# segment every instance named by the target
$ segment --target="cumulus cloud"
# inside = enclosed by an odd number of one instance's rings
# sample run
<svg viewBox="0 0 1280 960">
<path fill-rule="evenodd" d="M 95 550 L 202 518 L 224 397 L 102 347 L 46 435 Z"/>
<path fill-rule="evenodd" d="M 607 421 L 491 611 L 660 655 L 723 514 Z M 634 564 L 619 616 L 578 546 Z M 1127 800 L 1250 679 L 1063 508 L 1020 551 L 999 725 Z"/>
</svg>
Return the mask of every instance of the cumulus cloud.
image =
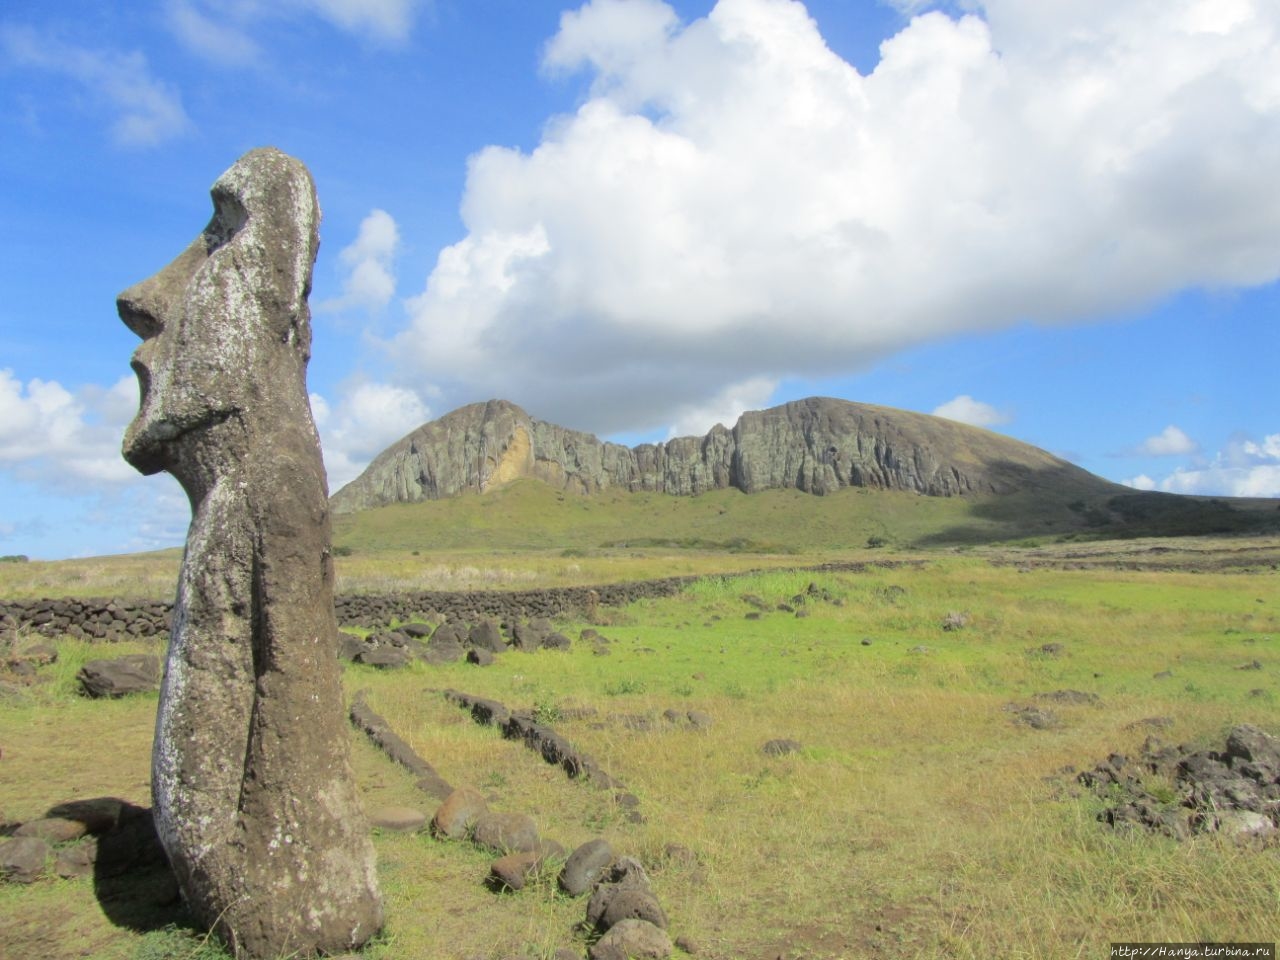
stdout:
<svg viewBox="0 0 1280 960">
<path fill-rule="evenodd" d="M 340 252 L 339 259 L 347 270 L 341 295 L 318 305 L 319 309 L 326 311 L 358 309 L 374 312 L 382 310 L 389 303 L 395 292 L 396 282 L 393 270 L 393 261 L 399 245 L 399 232 L 395 221 L 387 212 L 375 208 L 361 223 L 355 240 Z"/>
<path fill-rule="evenodd" d="M 8 369 L 0 369 L 0 468 L 11 471 L 21 479 L 73 491 L 83 490 L 85 483 L 122 484 L 137 479 L 138 475 L 121 457 L 120 446 L 123 431 L 137 407 L 138 389 L 133 376 L 123 378 L 110 388 L 86 387 L 74 394 L 55 381 L 33 379 L 24 384 Z"/>
<path fill-rule="evenodd" d="M 1169 425 L 1160 434 L 1147 438 L 1137 448 L 1137 454 L 1148 456 L 1176 456 L 1193 454 L 1198 451 L 1198 445 L 1183 431 L 1175 425 Z"/>
<path fill-rule="evenodd" d="M 1158 481 L 1144 474 L 1124 482 L 1138 489 L 1188 494 L 1263 498 L 1280 498 L 1280 432 L 1266 436 L 1260 441 L 1244 436 L 1236 436 L 1210 460 L 1188 467 L 1180 467 Z"/>
<path fill-rule="evenodd" d="M 346 389 L 334 407 L 321 394 L 311 393 L 310 398 L 313 415 L 320 433 L 330 491 L 335 491 L 356 477 L 379 452 L 431 418 L 429 409 L 412 390 L 385 384 L 362 382 Z"/>
<path fill-rule="evenodd" d="M 89 100 L 99 103 L 112 113 L 111 132 L 117 144 L 129 147 L 150 147 L 182 135 L 192 126 L 176 88 L 152 75 L 146 58 L 139 52 L 88 48 L 65 42 L 54 35 L 16 24 L 0 24 L 0 48 L 11 63 L 18 66 L 62 75 L 76 82 Z"/>
<path fill-rule="evenodd" d="M 987 428 L 1009 422 L 1009 417 L 991 405 L 965 394 L 958 396 L 934 409 L 932 413 L 937 416 L 979 427 Z"/>
<path fill-rule="evenodd" d="M 703 436 L 716 424 L 732 428 L 743 412 L 766 408 L 778 384 L 776 380 L 761 377 L 728 386 L 716 394 L 706 403 L 687 406 L 677 411 L 675 420 L 669 429 L 668 437 L 693 436 Z"/>
<path fill-rule="evenodd" d="M 393 348 L 407 377 L 439 384 L 450 402 L 509 395 L 547 417 L 602 432 L 675 421 L 683 410 L 712 403 L 725 383 L 846 375 L 912 343 L 1023 322 L 1066 322 L 1124 310 L 1191 286 L 1265 284 L 1280 273 L 1280 194 L 1273 188 L 1280 150 L 1280 6 L 1245 1 L 1137 0 L 1088 4 L 987 0 L 966 17 L 926 12 L 885 42 L 875 71 L 864 76 L 829 49 L 803 5 L 789 0 L 720 0 L 704 19 L 685 24 L 659 0 L 595 0 L 565 15 L 543 58 L 551 73 L 587 72 L 591 92 L 574 114 L 552 118 L 532 152 L 491 146 L 472 156 L 461 210 L 468 235 L 443 251 Z"/>
</svg>

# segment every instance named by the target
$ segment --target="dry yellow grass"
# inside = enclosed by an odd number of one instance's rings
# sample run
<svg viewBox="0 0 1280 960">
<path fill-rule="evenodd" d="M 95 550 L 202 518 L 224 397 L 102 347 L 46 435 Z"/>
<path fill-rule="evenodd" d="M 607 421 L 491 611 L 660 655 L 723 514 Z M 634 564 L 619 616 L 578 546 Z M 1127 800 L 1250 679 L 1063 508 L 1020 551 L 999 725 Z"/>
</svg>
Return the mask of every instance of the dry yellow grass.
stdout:
<svg viewBox="0 0 1280 960">
<path fill-rule="evenodd" d="M 496 808 L 531 813 L 544 833 L 569 848 L 596 835 L 645 860 L 675 932 L 699 941 L 699 956 L 732 960 L 865 957 L 1055 958 L 1104 956 L 1110 940 L 1272 940 L 1280 897 L 1280 861 L 1275 854 L 1204 836 L 1188 842 L 1109 831 L 1095 821 L 1099 800 L 1081 793 L 1063 767 L 1087 768 L 1113 751 L 1136 752 L 1148 731 L 1131 725 L 1152 715 L 1175 718 L 1164 738 L 1210 746 L 1238 721 L 1280 730 L 1275 645 L 1280 642 L 1275 573 L 1221 574 L 1016 570 L 956 556 L 924 567 L 854 574 L 768 573 L 746 580 L 710 581 L 679 596 L 606 613 L 611 656 L 595 656 L 581 643 L 568 653 L 504 654 L 493 668 L 414 666 L 402 672 L 347 669 L 347 694 L 367 688 L 369 703 L 452 783 L 478 786 Z M 389 921 L 386 941 L 366 951 L 371 960 L 549 957 L 556 947 L 574 945 L 585 902 L 566 899 L 545 883 L 508 896 L 483 886 L 491 858 L 468 845 L 386 833 L 376 838 Z M 23 820 L 70 796 L 115 793 L 144 801 L 153 698 L 110 704 L 81 701 L 67 694 L 66 672 L 91 649 L 64 641 L 67 664 L 49 691 L 0 707 L 0 811 Z M 85 882 L 46 882 L 0 894 L 0 955 L 37 946 L 48 956 L 132 957 L 148 939 L 111 926 Z M 556 727 L 638 795 L 645 822 L 631 823 L 603 789 L 570 780 L 527 749 L 475 724 L 438 692 L 451 686 L 553 715 L 592 706 L 596 715 L 556 721 Z M 353 756 L 367 805 L 435 805 L 369 744 L 358 740 Z M 1063 723 L 1046 731 L 1015 725 L 1004 706 L 1062 687 L 1096 692 L 1102 706 L 1054 706 Z M 812 582 L 835 602 L 814 601 L 805 620 L 775 609 L 749 621 L 748 591 L 773 608 Z M 705 733 L 660 722 L 666 708 L 704 710 L 716 721 Z M 793 737 L 805 745 L 799 754 L 767 758 L 758 748 L 775 737 Z M 968 626 L 946 634 L 939 624 L 953 610 L 969 614 Z M 44 916 L 58 917 L 65 939 L 38 933 Z M 694 864 L 664 855 L 669 843 L 694 851 Z M 632 729 L 624 716 L 653 717 L 651 730 Z M 1058 657 L 1037 652 L 1048 641 L 1065 645 Z M 1264 663 L 1261 672 L 1235 669 L 1253 657 Z"/>
</svg>

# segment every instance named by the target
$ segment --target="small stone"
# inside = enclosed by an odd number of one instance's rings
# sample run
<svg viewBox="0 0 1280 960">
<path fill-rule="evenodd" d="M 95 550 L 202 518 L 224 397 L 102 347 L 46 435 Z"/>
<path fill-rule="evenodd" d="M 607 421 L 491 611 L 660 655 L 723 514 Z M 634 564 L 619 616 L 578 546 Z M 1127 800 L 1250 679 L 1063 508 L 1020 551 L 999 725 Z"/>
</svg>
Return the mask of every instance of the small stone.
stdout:
<svg viewBox="0 0 1280 960">
<path fill-rule="evenodd" d="M 421 829 L 427 820 L 426 814 L 419 810 L 413 808 L 401 806 L 389 806 L 371 810 L 368 815 L 370 825 L 376 828 L 396 832 L 412 832 Z"/>
<path fill-rule="evenodd" d="M 160 678 L 160 661 L 155 655 L 137 654 L 111 659 L 88 661 L 78 673 L 77 678 L 84 693 L 93 698 L 115 698 L 137 693 L 151 692 L 158 689 Z"/>
<path fill-rule="evenodd" d="M 651 891 L 638 887 L 623 887 L 618 888 L 613 896 L 609 898 L 603 914 L 598 923 L 598 927 L 604 930 L 610 929 L 621 921 L 630 918 L 645 920 L 662 929 L 667 929 L 667 919 L 656 897 Z"/>
<path fill-rule="evenodd" d="M 473 839 L 476 844 L 502 854 L 520 851 L 532 851 L 538 849 L 539 839 L 536 825 L 532 818 L 525 814 L 510 812 L 503 813 L 490 811 L 481 815 L 476 821 L 473 831 Z"/>
<path fill-rule="evenodd" d="M 25 822 L 14 832 L 14 836 L 23 837 L 37 837 L 51 844 L 65 843 L 83 837 L 87 831 L 85 824 L 76 820 L 56 817 Z"/>
<path fill-rule="evenodd" d="M 537 850 L 513 852 L 498 859 L 491 866 L 491 883 L 501 889 L 516 891 L 523 889 L 528 880 L 539 875 L 548 862 L 564 855 L 564 848 L 554 840 L 541 841 Z"/>
<path fill-rule="evenodd" d="M 33 883 L 43 872 L 46 864 L 52 853 L 51 847 L 42 839 L 35 837 L 15 837 L 0 843 L 0 880 L 19 883 Z"/>
<path fill-rule="evenodd" d="M 481 816 L 488 812 L 488 806 L 483 796 L 472 787 L 461 787 L 450 794 L 437 810 L 433 818 L 431 826 L 433 834 L 443 838 L 456 840 L 465 838 L 471 828 Z"/>
<path fill-rule="evenodd" d="M 589 951 L 590 960 L 663 960 L 672 954 L 673 945 L 667 933 L 651 923 L 638 919 L 624 919 L 610 929 Z"/>
<path fill-rule="evenodd" d="M 83 824 L 89 834 L 100 834 L 113 829 L 120 823 L 127 813 L 136 815 L 137 808 L 117 798 L 105 797 L 71 801 L 53 806 L 48 812 L 46 816 L 78 821 Z"/>
<path fill-rule="evenodd" d="M 91 840 L 86 842 L 63 847 L 57 851 L 55 859 L 55 871 L 60 878 L 68 879 L 89 876 L 94 872 L 97 853 L 97 843 Z"/>
<path fill-rule="evenodd" d="M 701 944 L 691 936 L 683 935 L 675 939 L 675 946 L 687 955 L 694 956 L 698 955 L 701 951 Z"/>
<path fill-rule="evenodd" d="M 559 882 L 561 889 L 571 896 L 579 896 L 587 892 L 613 860 L 613 850 L 606 840 L 599 837 L 583 844 L 573 851 L 561 872 Z"/>
<path fill-rule="evenodd" d="M 694 730 L 703 731 L 708 729 L 712 726 L 714 721 L 710 714 L 697 709 L 688 711 L 687 716 L 689 724 Z"/>
<path fill-rule="evenodd" d="M 495 661 L 495 654 L 488 649 L 481 647 L 475 647 L 467 652 L 466 660 L 468 663 L 479 666 L 491 666 Z"/>
<path fill-rule="evenodd" d="M 767 741 L 760 749 L 762 753 L 768 756 L 781 756 L 801 751 L 803 747 L 797 740 L 786 738 L 778 738 Z"/>
</svg>

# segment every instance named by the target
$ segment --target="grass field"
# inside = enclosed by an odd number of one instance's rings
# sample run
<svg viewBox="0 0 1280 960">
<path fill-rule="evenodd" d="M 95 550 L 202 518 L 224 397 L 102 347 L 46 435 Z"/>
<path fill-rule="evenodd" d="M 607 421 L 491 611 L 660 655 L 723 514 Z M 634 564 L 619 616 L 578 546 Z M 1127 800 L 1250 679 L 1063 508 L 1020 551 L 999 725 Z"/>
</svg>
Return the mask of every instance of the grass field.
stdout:
<svg viewBox="0 0 1280 960">
<path fill-rule="evenodd" d="M 1246 721 L 1280 733 L 1280 600 L 1275 539 L 1137 541 L 1117 546 L 1069 541 L 929 552 L 889 547 L 861 555 L 926 556 L 924 565 L 860 573 L 800 572 L 783 567 L 823 555 L 713 549 L 718 532 L 694 531 L 698 546 L 658 545 L 665 532 L 655 514 L 646 547 L 603 547 L 599 529 L 566 546 L 495 553 L 401 542 L 381 552 L 349 530 L 339 572 L 357 585 L 441 583 L 503 587 L 767 566 L 745 577 L 708 576 L 676 597 L 600 611 L 600 623 L 561 622 L 569 636 L 590 625 L 612 640 L 607 657 L 578 642 L 569 652 L 505 653 L 492 668 L 416 665 L 396 673 L 349 666 L 344 678 L 452 783 L 478 786 L 498 809 L 526 812 L 568 849 L 597 835 L 646 862 L 675 934 L 693 938 L 699 957 L 746 960 L 855 957 L 1053 958 L 1106 956 L 1109 941 L 1274 940 L 1280 911 L 1280 857 L 1210 835 L 1187 841 L 1112 831 L 1095 822 L 1102 801 L 1079 790 L 1070 771 L 1088 768 L 1114 751 L 1134 753 L 1150 732 L 1143 719 L 1170 717 L 1165 740 L 1219 747 L 1229 726 Z M 483 886 L 490 858 L 471 847 L 410 834 L 375 837 L 389 920 L 384 938 L 364 953 L 369 959 L 549 957 L 558 946 L 583 947 L 574 930 L 586 907 L 543 884 L 502 896 Z M 0 820 L 21 821 L 74 797 L 114 795 L 145 804 L 154 696 L 103 704 L 75 695 L 74 670 L 104 650 L 64 639 L 44 681 L 0 703 Z M 224 956 L 158 909 L 139 930 L 117 924 L 89 881 L 48 881 L 0 888 L 0 956 L 134 958 Z M 447 686 L 536 710 L 640 797 L 644 823 L 631 823 L 606 792 L 572 780 L 443 700 Z M 361 740 L 354 756 L 366 804 L 433 806 L 406 774 Z M 1043 731 L 1016 724 L 1007 707 L 1065 688 L 1099 695 L 1100 705 L 1053 706 L 1059 724 Z M 666 709 L 706 711 L 715 722 L 703 733 L 660 721 Z M 781 736 L 801 742 L 800 753 L 768 758 L 759 746 Z M 62 592 L 84 594 L 111 574 L 111 562 Z M 963 629 L 941 629 L 949 613 L 965 614 Z M 35 593 L 56 591 L 53 564 Z M 694 852 L 693 861 L 666 853 L 672 843 Z M 943 502 L 901 510 L 954 510 Z"/>
</svg>

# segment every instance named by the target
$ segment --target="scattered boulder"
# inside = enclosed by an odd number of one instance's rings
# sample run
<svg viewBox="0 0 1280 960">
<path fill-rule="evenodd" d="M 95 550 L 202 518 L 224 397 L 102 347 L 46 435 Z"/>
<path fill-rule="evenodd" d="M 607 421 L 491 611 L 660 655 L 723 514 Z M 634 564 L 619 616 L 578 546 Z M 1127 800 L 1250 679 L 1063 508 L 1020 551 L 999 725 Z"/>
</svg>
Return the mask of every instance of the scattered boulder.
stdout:
<svg viewBox="0 0 1280 960">
<path fill-rule="evenodd" d="M 768 756 L 781 756 L 793 753 L 800 752 L 803 748 L 802 744 L 793 739 L 785 738 L 776 738 L 768 741 L 762 745 L 760 749 L 762 753 Z"/>
<path fill-rule="evenodd" d="M 389 644 L 370 645 L 366 643 L 359 652 L 353 657 L 354 661 L 363 665 L 384 669 L 392 669 L 406 666 L 412 659 L 412 655 L 408 648 Z"/>
<path fill-rule="evenodd" d="M 48 817 L 24 823 L 13 832 L 16 837 L 37 837 L 51 844 L 66 843 L 80 838 L 88 832 L 85 824 L 77 820 L 58 817 Z"/>
<path fill-rule="evenodd" d="M 1150 736 L 1136 761 L 1116 753 L 1078 777 L 1079 782 L 1112 802 L 1098 817 L 1113 827 L 1134 826 L 1182 838 L 1194 833 L 1215 832 L 1240 839 L 1267 839 L 1280 832 L 1280 740 L 1252 725 L 1239 725 L 1229 733 L 1225 751 L 1193 751 L 1187 747 L 1169 747 Z M 1163 782 L 1157 794 L 1147 788 L 1147 779 L 1154 774 Z M 1172 782 L 1176 795 L 1169 797 L 1165 784 Z"/>
<path fill-rule="evenodd" d="M 969 624 L 970 618 L 967 613 L 956 611 L 952 611 L 947 613 L 941 622 L 941 626 L 943 630 L 949 632 L 961 630 Z"/>
<path fill-rule="evenodd" d="M 558 882 L 561 889 L 571 896 L 579 896 L 585 894 L 613 861 L 614 853 L 608 842 L 600 837 L 585 843 L 575 849 L 566 862 L 560 874 Z"/>
<path fill-rule="evenodd" d="M 589 950 L 590 960 L 661 960 L 670 956 L 674 948 L 671 940 L 666 931 L 645 920 L 637 919 L 624 919 L 609 929 Z"/>
<path fill-rule="evenodd" d="M 1101 699 L 1097 694 L 1075 690 L 1065 689 L 1046 693 L 1038 693 L 1033 695 L 1033 699 L 1068 705 L 1080 705 L 1097 706 L 1101 704 Z"/>
<path fill-rule="evenodd" d="M 471 628 L 468 635 L 468 643 L 475 650 L 486 651 L 490 653 L 500 653 L 506 650 L 506 641 L 496 620 L 489 618 L 481 621 Z"/>
<path fill-rule="evenodd" d="M 1006 705 L 1003 709 L 1012 714 L 1013 723 L 1037 730 L 1044 730 L 1059 726 L 1060 718 L 1050 710 L 1028 704 L 1011 704 Z"/>
<path fill-rule="evenodd" d="M 157 656 L 147 654 L 135 654 L 116 658 L 89 661 L 78 671 L 77 678 L 84 693 L 93 698 L 115 698 L 137 693 L 151 692 L 158 689 L 160 678 L 160 662 Z"/>
<path fill-rule="evenodd" d="M 28 836 L 26 837 L 14 837 L 0 842 L 0 879 L 23 884 L 32 883 L 42 875 L 53 853 L 52 849 L 46 841 L 38 837 Z"/>
<path fill-rule="evenodd" d="M 701 710 L 694 709 L 687 712 L 686 716 L 689 724 L 694 730 L 703 731 L 710 729 L 714 722 L 711 715 Z"/>
<path fill-rule="evenodd" d="M 377 828 L 394 832 L 413 832 L 419 830 L 427 823 L 427 817 L 423 812 L 414 808 L 401 806 L 389 806 L 374 809 L 369 812 L 368 818 L 371 826 Z"/>
<path fill-rule="evenodd" d="M 483 796 L 472 787 L 464 786 L 451 793 L 436 811 L 431 824 L 432 832 L 439 837 L 455 840 L 464 839 L 480 818 L 488 812 L 488 806 Z"/>
<path fill-rule="evenodd" d="M 479 647 L 475 647 L 468 651 L 466 659 L 468 663 L 479 666 L 490 666 L 494 664 L 496 658 L 494 653 L 487 648 Z"/>
<path fill-rule="evenodd" d="M 530 816 L 521 813 L 488 811 L 479 815 L 472 830 L 472 839 L 478 845 L 503 855 L 514 852 L 537 851 L 540 841 L 536 824 Z"/>
<path fill-rule="evenodd" d="M 500 890 L 520 891 L 531 879 L 539 877 L 550 862 L 562 858 L 565 850 L 559 843 L 553 840 L 543 840 L 535 850 L 513 852 L 498 859 L 491 865 L 490 878 L 490 885 Z"/>
</svg>

